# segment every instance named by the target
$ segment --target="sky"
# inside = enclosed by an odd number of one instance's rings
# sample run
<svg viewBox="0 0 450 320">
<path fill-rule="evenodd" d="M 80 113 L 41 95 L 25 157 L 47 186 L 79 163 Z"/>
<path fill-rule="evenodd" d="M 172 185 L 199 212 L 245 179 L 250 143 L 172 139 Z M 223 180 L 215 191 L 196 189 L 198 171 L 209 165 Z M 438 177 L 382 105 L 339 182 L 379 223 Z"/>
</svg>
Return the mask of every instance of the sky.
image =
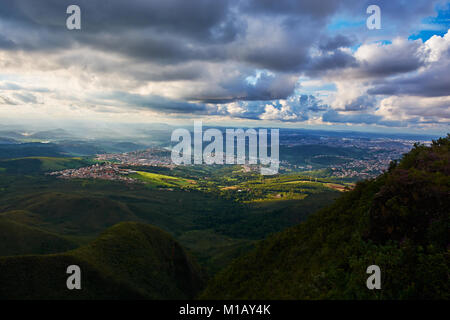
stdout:
<svg viewBox="0 0 450 320">
<path fill-rule="evenodd" d="M 388 1 L 334 0 L 126 0 L 0 0 L 0 124 L 23 123 L 63 123 L 73 121 L 88 121 L 92 123 L 186 123 L 199 119 L 210 124 L 359 130 L 363 131 L 446 134 L 450 127 L 450 2 L 426 0 L 392 0 Z M 68 30 L 66 25 L 68 5 L 78 5 L 81 10 L 81 30 Z M 366 25 L 368 5 L 379 5 L 381 15 L 381 29 L 369 29 Z"/>
</svg>

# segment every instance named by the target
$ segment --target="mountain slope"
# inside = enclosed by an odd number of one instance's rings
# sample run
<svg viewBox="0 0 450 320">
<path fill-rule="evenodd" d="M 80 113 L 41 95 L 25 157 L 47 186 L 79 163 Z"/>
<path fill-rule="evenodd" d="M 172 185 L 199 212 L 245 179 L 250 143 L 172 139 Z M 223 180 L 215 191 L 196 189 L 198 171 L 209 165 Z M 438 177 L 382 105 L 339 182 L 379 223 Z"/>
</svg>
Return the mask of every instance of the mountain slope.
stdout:
<svg viewBox="0 0 450 320">
<path fill-rule="evenodd" d="M 27 224 L 38 227 L 47 229 L 53 232 L 78 235 L 95 233 L 122 221 L 138 221 L 139 219 L 124 203 L 106 198 L 108 197 L 83 194 L 55 192 L 45 192 L 43 193 L 29 194 L 10 201 L 7 205 L 0 207 L 0 210 L 5 211 L 2 215 L 12 220 L 18 221 L 27 221 Z M 18 209 L 20 213 L 18 216 L 17 211 Z"/>
<path fill-rule="evenodd" d="M 29 142 L 30 143 L 10 144 L 0 144 L 0 158 L 10 159 L 14 158 L 39 156 L 46 157 L 56 157 L 60 156 L 62 157 L 66 156 L 59 146 L 55 144 L 51 143 Z"/>
<path fill-rule="evenodd" d="M 417 146 L 397 164 L 392 164 L 388 172 L 373 180 L 360 183 L 353 190 L 342 195 L 333 205 L 310 216 L 306 222 L 270 237 L 248 254 L 238 259 L 218 275 L 208 286 L 200 297 L 210 299 L 450 299 L 450 272 L 449 232 L 450 200 L 450 135 L 435 142 L 429 147 Z M 366 268 L 374 263 L 381 268 L 381 290 L 368 290 L 366 286 Z"/>
<path fill-rule="evenodd" d="M 0 167 L 2 171 L 8 174 L 40 174 L 44 172 L 55 171 L 67 169 L 72 168 L 77 168 L 89 165 L 89 162 L 80 158 L 71 157 L 73 158 L 65 157 L 66 158 L 58 157 L 25 157 L 27 158 L 4 159 L 0 159 Z"/>
<path fill-rule="evenodd" d="M 126 222 L 111 227 L 90 244 L 61 254 L 5 257 L 0 257 L 0 299 L 180 299 L 193 298 L 201 288 L 203 284 L 202 275 L 198 266 L 185 252 L 182 248 L 170 235 L 155 227 L 145 224 Z M 67 276 L 66 269 L 70 265 L 77 265 L 81 267 L 82 281 L 82 290 L 67 290 L 66 285 Z"/>
<path fill-rule="evenodd" d="M 47 254 L 66 251 L 75 248 L 77 245 L 71 241 L 61 236 L 41 230 L 37 228 L 30 227 L 20 223 L 15 222 L 0 216 L 0 256 L 34 254 Z"/>
</svg>

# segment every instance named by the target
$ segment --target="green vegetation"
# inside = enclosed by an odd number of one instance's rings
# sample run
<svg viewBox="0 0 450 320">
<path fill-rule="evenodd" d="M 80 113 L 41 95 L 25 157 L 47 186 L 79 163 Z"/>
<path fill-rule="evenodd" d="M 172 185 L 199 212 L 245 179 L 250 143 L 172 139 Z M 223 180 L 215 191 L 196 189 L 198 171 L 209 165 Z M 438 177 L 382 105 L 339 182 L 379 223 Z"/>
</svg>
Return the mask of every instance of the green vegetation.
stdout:
<svg viewBox="0 0 450 320">
<path fill-rule="evenodd" d="M 295 200 L 300 200 L 304 199 L 308 196 L 314 194 L 322 193 L 333 190 L 338 190 L 342 191 L 350 189 L 345 183 L 335 182 L 335 179 L 325 178 L 319 178 L 310 176 L 303 174 L 286 174 L 284 175 L 279 175 L 273 178 L 269 177 L 259 176 L 255 179 L 250 179 L 235 185 L 227 186 L 221 188 L 220 193 L 222 197 L 250 203 L 253 202 L 276 201 Z"/>
<path fill-rule="evenodd" d="M 0 159 L 13 158 L 29 157 L 33 156 L 52 157 L 63 157 L 67 155 L 64 152 L 58 145 L 51 143 L 29 142 L 31 143 L 11 144 L 0 144 Z"/>
<path fill-rule="evenodd" d="M 183 233 L 178 239 L 185 246 L 189 248 L 195 255 L 200 264 L 203 265 L 210 274 L 214 274 L 231 261 L 239 256 L 243 253 L 253 248 L 255 241 L 245 239 L 235 238 L 216 233 L 214 230 L 204 229 L 206 230 L 194 230 Z"/>
<path fill-rule="evenodd" d="M 89 159 L 45 156 L 0 160 L 0 257 L 0 298 L 98 299 L 117 298 L 183 299 L 195 297 L 204 286 L 204 274 L 213 278 L 201 298 L 334 299 L 449 298 L 448 278 L 449 183 L 449 137 L 435 142 L 432 147 L 417 146 L 397 164 L 393 164 L 387 173 L 373 180 L 359 183 L 355 186 L 348 181 L 331 177 L 327 169 L 298 173 L 292 172 L 266 177 L 237 165 L 227 166 L 129 167 L 137 172 L 128 175 L 145 183 L 134 183 L 94 179 L 59 179 L 45 172 L 88 166 L 93 162 Z M 71 264 L 80 265 L 86 276 L 82 292 L 67 291 L 65 268 Z M 370 291 L 365 287 L 366 269 L 369 264 L 378 264 L 382 271 L 382 291 Z M 333 150 L 335 158 L 358 156 L 360 151 Z M 322 151 L 311 149 L 311 156 Z M 332 206 L 322 209 L 339 198 Z"/>
<path fill-rule="evenodd" d="M 364 149 L 352 147 L 346 148 L 323 145 L 315 144 L 305 145 L 289 146 L 281 145 L 280 148 L 281 161 L 285 160 L 292 164 L 303 165 L 301 166 L 310 165 L 315 168 L 321 168 L 328 165 L 335 165 L 343 163 L 353 159 L 359 159 L 364 158 L 367 154 L 367 149 Z"/>
<path fill-rule="evenodd" d="M 52 171 L 57 171 L 72 168 L 77 168 L 85 166 L 91 163 L 89 160 L 76 157 L 67 158 L 53 157 L 28 157 L 24 158 L 19 158 L 3 160 L 0 160 L 0 167 L 2 172 L 10 174 L 33 174 Z"/>
<path fill-rule="evenodd" d="M 333 205 L 310 216 L 305 222 L 274 235 L 259 244 L 256 249 L 239 258 L 211 281 L 201 297 L 207 299 L 450 299 L 449 269 L 450 265 L 449 237 L 450 217 L 450 136 L 434 142 L 430 147 L 418 145 L 397 164 L 393 163 L 388 172 L 373 180 L 358 183 L 354 190 L 343 194 Z M 380 266 L 382 274 L 382 290 L 367 290 L 366 285 L 366 268 L 373 264 Z"/>
<path fill-rule="evenodd" d="M 38 158 L 41 162 L 41 170 L 46 172 L 51 171 L 57 171 L 66 169 L 71 168 L 77 168 L 89 164 L 90 162 L 79 157 L 66 158 L 44 157 L 38 157 Z"/>
<path fill-rule="evenodd" d="M 33 254 L 45 254 L 68 251 L 78 246 L 71 240 L 69 238 L 35 228 L 16 222 L 10 220 L 0 215 L 0 256 Z"/>
<path fill-rule="evenodd" d="M 139 220 L 129 208 L 124 204 L 107 198 L 82 194 L 73 194 L 53 192 L 30 194 L 15 199 L 15 203 L 10 203 L 2 208 L 4 212 L 2 215 L 10 219 L 25 221 L 34 226 L 47 229 L 53 232 L 76 235 L 91 234 L 98 232 L 121 221 Z M 18 215 L 17 210 L 20 210 Z"/>
<path fill-rule="evenodd" d="M 102 233 L 95 241 L 78 249 L 64 253 L 49 255 L 37 255 L 0 258 L 0 299 L 184 299 L 193 298 L 203 286 L 203 277 L 199 267 L 171 236 L 159 229 L 149 225 L 131 222 L 118 224 Z M 70 265 L 79 265 L 82 271 L 82 290 L 69 291 L 66 287 L 66 268 Z"/>
<path fill-rule="evenodd" d="M 273 201 L 244 201 L 240 194 L 222 191 L 224 187 L 259 180 L 259 174 L 250 172 L 243 174 L 241 166 L 195 166 L 171 168 L 153 167 L 134 168 L 141 179 L 145 180 L 146 184 L 126 184 L 116 181 L 89 179 L 78 179 L 66 180 L 44 175 L 48 169 L 61 169 L 85 165 L 88 159 L 70 158 L 32 158 L 4 160 L 1 164 L 8 169 L 0 174 L 0 216 L 16 223 L 69 239 L 78 246 L 93 239 L 106 228 L 122 221 L 132 221 L 149 223 L 167 231 L 188 248 L 207 270 L 208 274 L 213 274 L 225 266 L 238 255 L 249 250 L 254 242 L 303 220 L 310 214 L 327 204 L 332 202 L 339 192 L 321 186 L 311 187 L 297 197 L 274 198 Z M 34 248 L 26 253 L 33 254 L 48 253 Z M 274 193 L 273 186 L 268 183 L 265 192 Z M 258 189 L 264 190 L 262 183 Z M 61 252 L 57 250 L 49 252 Z"/>
<path fill-rule="evenodd" d="M 194 184 L 194 181 L 177 177 L 148 172 L 138 170 L 136 174 L 131 174 L 129 177 L 139 179 L 143 181 L 149 185 L 153 187 L 185 187 Z"/>
</svg>

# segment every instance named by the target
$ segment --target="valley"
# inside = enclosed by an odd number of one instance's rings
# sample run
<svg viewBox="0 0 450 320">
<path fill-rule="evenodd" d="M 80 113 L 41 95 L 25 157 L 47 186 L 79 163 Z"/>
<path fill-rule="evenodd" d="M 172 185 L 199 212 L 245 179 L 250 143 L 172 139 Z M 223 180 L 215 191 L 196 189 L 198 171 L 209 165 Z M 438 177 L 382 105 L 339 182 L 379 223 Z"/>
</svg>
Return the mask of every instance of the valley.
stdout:
<svg viewBox="0 0 450 320">
<path fill-rule="evenodd" d="M 214 290 L 222 285 L 230 270 L 261 250 L 266 243 L 297 226 L 311 225 L 311 229 L 323 228 L 310 221 L 317 221 L 317 213 L 362 188 L 354 176 L 337 176 L 329 166 L 301 170 L 285 163 L 280 173 L 272 176 L 263 176 L 256 165 L 167 165 L 168 153 L 156 146 L 139 151 L 85 156 L 40 155 L 34 151 L 32 156 L 4 158 L 0 160 L 0 270 L 10 278 L 31 263 L 36 267 L 27 270 L 40 279 L 49 283 L 42 297 L 48 298 L 81 299 L 89 298 L 150 299 L 196 298 L 206 288 L 201 297 L 214 298 L 223 296 Z M 52 279 L 39 276 L 44 269 L 61 270 L 68 263 L 80 265 L 91 274 L 86 284 L 92 288 L 80 295 L 66 296 Z M 133 250 L 139 255 L 152 251 L 151 247 L 163 245 L 166 240 L 158 240 L 150 245 L 144 245 L 148 235 L 139 238 L 140 231 L 144 234 L 158 232 L 147 228 L 158 228 L 173 245 L 180 247 L 180 259 L 190 261 L 186 270 L 172 270 L 169 252 L 159 251 L 157 260 L 139 261 Z M 14 288 L 14 283 L 8 282 L 5 291 L 0 291 L 0 297 L 37 297 Z M 162 264 L 157 274 L 149 274 L 146 268 L 160 260 Z M 194 279 L 188 289 L 178 282 L 179 276 Z M 229 288 L 232 295 L 222 297 L 253 297 L 254 292 L 241 296 Z M 111 296 L 106 294 L 101 288 L 109 288 Z M 113 238 L 120 233 L 129 238 Z M 360 151 L 354 150 L 353 157 Z M 271 295 L 256 296 L 267 298 Z"/>
</svg>

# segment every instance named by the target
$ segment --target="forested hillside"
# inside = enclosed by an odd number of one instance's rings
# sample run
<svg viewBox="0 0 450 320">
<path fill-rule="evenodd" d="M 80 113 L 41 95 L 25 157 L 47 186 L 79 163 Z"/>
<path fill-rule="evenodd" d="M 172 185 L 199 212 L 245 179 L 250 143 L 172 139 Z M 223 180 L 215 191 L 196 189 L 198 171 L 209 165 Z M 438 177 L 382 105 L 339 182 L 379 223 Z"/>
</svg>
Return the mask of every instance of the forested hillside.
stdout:
<svg viewBox="0 0 450 320">
<path fill-rule="evenodd" d="M 257 248 L 237 260 L 217 275 L 204 292 L 201 298 L 224 299 L 450 299 L 449 267 L 450 263 L 449 238 L 450 195 L 450 136 L 434 141 L 430 147 L 417 145 L 397 163 L 393 163 L 387 172 L 375 179 L 358 183 L 354 190 L 343 194 L 333 205 L 314 214 L 297 226 L 276 234 L 259 244 Z M 374 264 L 381 268 L 381 290 L 368 290 L 366 286 L 366 267 Z"/>
<path fill-rule="evenodd" d="M 203 276 L 199 266 L 169 234 L 153 226 L 134 222 L 125 222 L 115 225 L 107 230 L 91 243 L 74 250 L 56 254 L 0 257 L 0 299 L 184 299 L 193 298 L 203 286 Z M 81 290 L 67 290 L 66 281 L 69 275 L 65 271 L 70 264 L 80 266 L 82 275 Z"/>
</svg>

